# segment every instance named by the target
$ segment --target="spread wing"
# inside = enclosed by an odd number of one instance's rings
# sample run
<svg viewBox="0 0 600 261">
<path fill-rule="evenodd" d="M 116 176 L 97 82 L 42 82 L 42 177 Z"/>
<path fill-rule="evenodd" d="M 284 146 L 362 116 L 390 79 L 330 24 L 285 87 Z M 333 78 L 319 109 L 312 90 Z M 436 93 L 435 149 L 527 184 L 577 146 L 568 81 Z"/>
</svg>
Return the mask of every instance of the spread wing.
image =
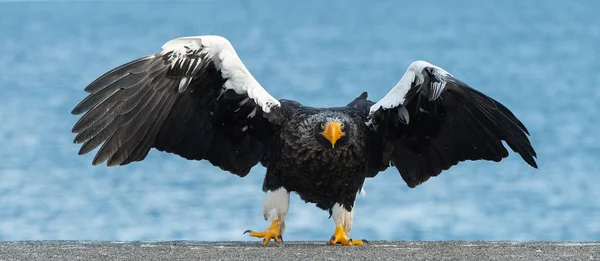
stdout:
<svg viewBox="0 0 600 261">
<path fill-rule="evenodd" d="M 276 119 L 280 116 L 280 102 L 271 96 L 254 78 L 242 63 L 228 40 L 219 36 L 199 36 L 174 39 L 166 43 L 160 52 L 146 56 L 118 67 L 101 76 L 84 89 L 89 95 L 73 109 L 72 114 L 85 113 L 74 126 L 72 130 L 77 135 L 73 142 L 82 144 L 79 154 L 86 154 L 102 144 L 93 161 L 94 165 L 107 161 L 107 166 L 122 165 L 143 160 L 152 148 L 177 154 L 188 159 L 200 160 L 205 159 L 225 170 L 243 176 L 266 155 Z"/>
<path fill-rule="evenodd" d="M 497 101 L 472 88 L 441 68 L 423 61 L 417 61 L 412 63 L 396 86 L 382 99 L 370 107 L 368 126 L 373 130 L 369 177 L 374 175 L 388 167 L 390 162 L 395 166 L 409 187 L 414 187 L 437 175 L 462 161 L 469 160 L 484 160 L 499 161 L 508 156 L 508 152 L 502 143 L 503 140 L 532 167 L 537 168 L 535 158 L 536 154 L 528 138 L 528 131 L 509 109 Z"/>
</svg>

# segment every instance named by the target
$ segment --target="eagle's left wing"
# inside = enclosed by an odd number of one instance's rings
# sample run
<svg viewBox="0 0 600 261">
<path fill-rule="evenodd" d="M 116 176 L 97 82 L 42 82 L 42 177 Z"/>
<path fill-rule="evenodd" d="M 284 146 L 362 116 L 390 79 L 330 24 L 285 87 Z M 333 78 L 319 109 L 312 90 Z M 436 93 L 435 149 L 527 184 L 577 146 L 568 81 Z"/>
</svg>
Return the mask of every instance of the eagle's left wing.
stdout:
<svg viewBox="0 0 600 261">
<path fill-rule="evenodd" d="M 124 64 L 106 73 L 93 82 L 85 90 L 90 94 L 73 109 L 72 114 L 84 114 L 73 127 L 73 132 L 77 134 L 74 141 L 82 144 L 79 154 L 86 154 L 101 145 L 93 161 L 94 166 L 106 161 L 109 166 L 124 165 L 144 159 L 151 148 L 176 154 L 188 159 L 207 160 L 222 169 L 244 177 L 253 166 L 260 162 L 264 164 L 269 151 L 270 138 L 281 119 L 281 103 L 270 95 L 247 70 L 228 40 L 221 36 L 204 36 L 177 38 L 164 44 L 161 51 Z"/>
<path fill-rule="evenodd" d="M 529 132 L 510 110 L 497 101 L 472 88 L 441 68 L 423 61 L 416 61 L 411 64 L 404 75 L 394 88 L 382 99 L 370 107 L 368 125 L 372 130 L 370 156 L 370 177 L 374 176 L 392 163 L 397 169 L 410 188 L 414 187 L 437 175 L 462 161 L 469 160 L 486 160 L 499 161 L 508 156 L 508 152 L 501 142 L 504 141 L 530 165 L 537 168 L 535 158 L 536 154 L 527 136 Z"/>
</svg>

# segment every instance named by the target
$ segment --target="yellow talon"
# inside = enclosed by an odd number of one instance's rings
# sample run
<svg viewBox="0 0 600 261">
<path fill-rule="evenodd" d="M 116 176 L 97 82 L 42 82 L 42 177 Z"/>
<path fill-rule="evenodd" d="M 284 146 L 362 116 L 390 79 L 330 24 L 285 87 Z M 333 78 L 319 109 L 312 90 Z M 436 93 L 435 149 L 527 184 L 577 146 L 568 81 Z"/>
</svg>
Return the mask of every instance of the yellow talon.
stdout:
<svg viewBox="0 0 600 261">
<path fill-rule="evenodd" d="M 282 243 L 283 241 L 279 224 L 278 220 L 274 220 L 276 221 L 273 221 L 269 228 L 262 232 L 257 232 L 249 230 L 247 230 L 243 233 L 250 233 L 250 236 L 254 237 L 263 238 L 264 238 L 263 243 L 263 245 L 267 245 L 270 240 L 272 239 L 278 243 Z"/>
<path fill-rule="evenodd" d="M 337 226 L 333 236 L 331 238 L 329 242 L 330 245 L 341 244 L 346 246 L 361 245 L 359 246 L 365 245 L 362 243 L 367 243 L 367 241 L 365 240 L 353 240 L 348 237 L 343 228 L 344 227 L 340 225 L 338 226 Z"/>
</svg>

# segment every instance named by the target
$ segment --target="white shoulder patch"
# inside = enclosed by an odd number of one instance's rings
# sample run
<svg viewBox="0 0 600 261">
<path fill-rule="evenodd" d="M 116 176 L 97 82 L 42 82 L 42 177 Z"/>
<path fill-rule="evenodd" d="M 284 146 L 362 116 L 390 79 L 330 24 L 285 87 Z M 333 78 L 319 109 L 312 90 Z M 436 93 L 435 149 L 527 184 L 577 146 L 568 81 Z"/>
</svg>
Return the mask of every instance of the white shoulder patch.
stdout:
<svg viewBox="0 0 600 261">
<path fill-rule="evenodd" d="M 396 107 L 404 102 L 406 95 L 410 89 L 413 82 L 415 81 L 419 84 L 424 82 L 423 70 L 428 69 L 437 77 L 440 82 L 433 83 L 432 95 L 439 97 L 444 89 L 446 84 L 445 78 L 451 75 L 443 69 L 425 61 L 415 61 L 410 64 L 405 73 L 400 80 L 386 95 L 386 96 L 370 107 L 370 115 L 371 115 L 380 108 L 387 109 Z"/>
<path fill-rule="evenodd" d="M 280 102 L 269 94 L 256 80 L 250 73 L 240 59 L 229 41 L 224 37 L 212 35 L 185 37 L 170 40 L 162 46 L 162 55 L 171 52 L 172 66 L 178 65 L 182 66 L 186 65 L 189 66 L 186 70 L 191 75 L 199 69 L 200 61 L 203 56 L 212 61 L 225 80 L 224 88 L 233 90 L 239 94 L 246 94 L 260 106 L 264 112 L 269 112 L 273 106 L 280 106 Z M 183 78 L 180 84 L 180 91 L 184 90 L 190 80 Z"/>
</svg>

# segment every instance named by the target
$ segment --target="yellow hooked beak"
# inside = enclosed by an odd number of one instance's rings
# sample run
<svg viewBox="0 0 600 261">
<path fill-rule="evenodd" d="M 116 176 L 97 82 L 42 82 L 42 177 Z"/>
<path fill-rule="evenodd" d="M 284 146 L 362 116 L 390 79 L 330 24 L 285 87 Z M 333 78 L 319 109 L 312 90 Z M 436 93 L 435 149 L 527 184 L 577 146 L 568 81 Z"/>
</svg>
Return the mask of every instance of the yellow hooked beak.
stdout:
<svg viewBox="0 0 600 261">
<path fill-rule="evenodd" d="M 343 136 L 345 134 L 341 130 L 342 127 L 340 123 L 336 122 L 331 122 L 327 123 L 322 134 L 323 136 L 331 142 L 333 148 L 335 147 L 335 143 L 339 140 L 339 138 Z"/>
</svg>

